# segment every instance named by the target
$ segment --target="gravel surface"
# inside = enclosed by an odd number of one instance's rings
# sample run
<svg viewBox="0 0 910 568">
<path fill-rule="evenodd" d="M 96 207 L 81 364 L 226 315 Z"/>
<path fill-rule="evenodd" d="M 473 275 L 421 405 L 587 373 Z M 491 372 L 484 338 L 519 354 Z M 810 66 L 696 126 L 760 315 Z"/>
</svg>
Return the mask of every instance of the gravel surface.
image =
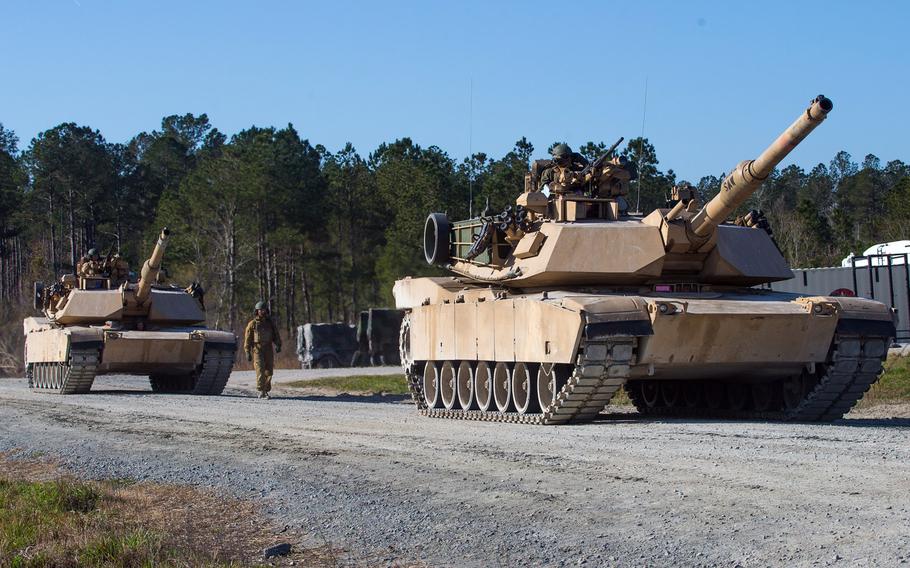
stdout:
<svg viewBox="0 0 910 568">
<path fill-rule="evenodd" d="M 30 393 L 22 379 L 0 380 L 0 451 L 40 452 L 58 459 L 83 475 L 195 484 L 262 501 L 267 515 L 312 535 L 310 544 L 330 543 L 348 550 L 347 563 L 368 564 L 419 561 L 442 566 L 599 565 L 812 566 L 890 566 L 910 563 L 910 420 L 903 418 L 852 418 L 830 425 L 640 419 L 635 413 L 613 413 L 589 425 L 544 427 L 424 419 L 402 397 L 287 397 L 263 401 L 252 398 L 247 379 L 239 372 L 224 396 L 208 398 L 144 393 L 142 379 L 98 378 L 92 394 L 66 397 Z"/>
</svg>

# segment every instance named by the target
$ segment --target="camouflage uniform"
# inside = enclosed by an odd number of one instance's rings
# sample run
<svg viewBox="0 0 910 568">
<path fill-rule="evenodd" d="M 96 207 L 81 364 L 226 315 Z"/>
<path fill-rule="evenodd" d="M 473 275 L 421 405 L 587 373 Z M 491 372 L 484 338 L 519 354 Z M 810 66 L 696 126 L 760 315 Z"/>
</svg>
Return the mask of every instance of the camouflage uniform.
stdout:
<svg viewBox="0 0 910 568">
<path fill-rule="evenodd" d="M 118 254 L 116 254 L 112 257 L 109 269 L 112 285 L 118 286 L 123 283 L 128 281 L 129 277 L 129 264 Z"/>
<path fill-rule="evenodd" d="M 103 270 L 102 261 L 95 251 L 95 249 L 91 249 L 88 254 L 83 257 L 77 265 L 77 274 L 81 277 L 89 277 L 100 276 Z"/>
<path fill-rule="evenodd" d="M 542 190 L 545 185 L 549 187 L 551 191 L 564 192 L 579 187 L 590 180 L 590 176 L 585 176 L 581 173 L 588 164 L 588 160 L 580 154 L 571 151 L 566 144 L 557 144 L 551 152 L 554 159 L 552 164 L 541 172 L 538 189 Z"/>
<path fill-rule="evenodd" d="M 263 314 L 260 313 L 261 308 L 257 308 L 257 313 L 251 321 L 246 326 L 244 337 L 244 346 L 247 358 L 253 362 L 256 373 L 257 389 L 260 393 L 260 397 L 267 396 L 271 388 L 271 382 L 274 366 L 274 352 L 281 352 L 281 339 L 277 327 L 267 313 Z"/>
<path fill-rule="evenodd" d="M 110 258 L 110 261 L 105 264 L 104 271 L 110 277 L 112 286 L 119 286 L 125 282 L 129 281 L 130 275 L 130 265 L 120 256 L 120 252 Z"/>
</svg>

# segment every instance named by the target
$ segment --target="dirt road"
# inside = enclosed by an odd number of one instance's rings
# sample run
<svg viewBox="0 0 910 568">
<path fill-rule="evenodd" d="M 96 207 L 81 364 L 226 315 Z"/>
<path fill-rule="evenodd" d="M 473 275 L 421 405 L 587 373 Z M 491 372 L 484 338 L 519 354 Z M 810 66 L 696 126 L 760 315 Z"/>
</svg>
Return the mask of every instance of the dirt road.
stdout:
<svg viewBox="0 0 910 568">
<path fill-rule="evenodd" d="M 211 398 L 159 395 L 124 388 L 145 388 L 141 380 L 99 379 L 91 395 L 63 397 L 29 393 L 23 380 L 0 380 L 0 451 L 19 449 L 53 456 L 86 475 L 182 482 L 221 489 L 242 497 L 261 499 L 268 515 L 349 551 L 346 562 L 360 564 L 419 561 L 441 566 L 600 565 L 812 566 L 821 565 L 880 566 L 910 563 L 910 419 L 849 419 L 830 425 L 640 420 L 635 414 L 618 413 L 584 426 L 543 427 L 432 420 L 418 417 L 408 402 L 392 398 L 313 397 L 260 400 L 251 397 L 248 378 L 239 373 L 226 396 Z"/>
</svg>

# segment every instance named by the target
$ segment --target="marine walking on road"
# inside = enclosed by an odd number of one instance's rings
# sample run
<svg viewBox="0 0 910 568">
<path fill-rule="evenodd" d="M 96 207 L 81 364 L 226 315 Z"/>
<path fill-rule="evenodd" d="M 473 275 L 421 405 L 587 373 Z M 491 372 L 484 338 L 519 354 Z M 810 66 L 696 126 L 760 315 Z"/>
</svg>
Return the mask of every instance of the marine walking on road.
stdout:
<svg viewBox="0 0 910 568">
<path fill-rule="evenodd" d="M 245 328 L 244 341 L 244 348 L 247 356 L 247 360 L 253 362 L 256 375 L 256 385 L 259 392 L 259 398 L 269 398 L 274 367 L 274 353 L 280 353 L 282 345 L 280 336 L 277 328 L 270 316 L 265 302 L 261 301 L 255 305 L 255 315 Z"/>
</svg>

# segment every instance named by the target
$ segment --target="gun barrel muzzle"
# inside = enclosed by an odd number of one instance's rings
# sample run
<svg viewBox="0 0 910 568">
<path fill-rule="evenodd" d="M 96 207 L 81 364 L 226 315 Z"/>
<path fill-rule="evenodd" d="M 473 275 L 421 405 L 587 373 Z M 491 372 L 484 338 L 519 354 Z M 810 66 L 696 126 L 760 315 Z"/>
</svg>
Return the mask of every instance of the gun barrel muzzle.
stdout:
<svg viewBox="0 0 910 568">
<path fill-rule="evenodd" d="M 144 302 L 149 296 L 152 284 L 157 280 L 164 254 L 170 232 L 167 228 L 163 228 L 151 255 L 145 262 L 141 270 L 141 276 L 137 288 L 135 296 L 137 301 L 140 303 Z"/>
<path fill-rule="evenodd" d="M 824 120 L 833 107 L 832 101 L 823 95 L 819 95 L 801 115 L 763 152 L 756 159 L 742 162 L 724 179 L 719 193 L 700 210 L 693 218 L 691 224 L 693 232 L 700 237 L 706 237 L 757 189 L 779 163 L 810 133 Z"/>
</svg>

